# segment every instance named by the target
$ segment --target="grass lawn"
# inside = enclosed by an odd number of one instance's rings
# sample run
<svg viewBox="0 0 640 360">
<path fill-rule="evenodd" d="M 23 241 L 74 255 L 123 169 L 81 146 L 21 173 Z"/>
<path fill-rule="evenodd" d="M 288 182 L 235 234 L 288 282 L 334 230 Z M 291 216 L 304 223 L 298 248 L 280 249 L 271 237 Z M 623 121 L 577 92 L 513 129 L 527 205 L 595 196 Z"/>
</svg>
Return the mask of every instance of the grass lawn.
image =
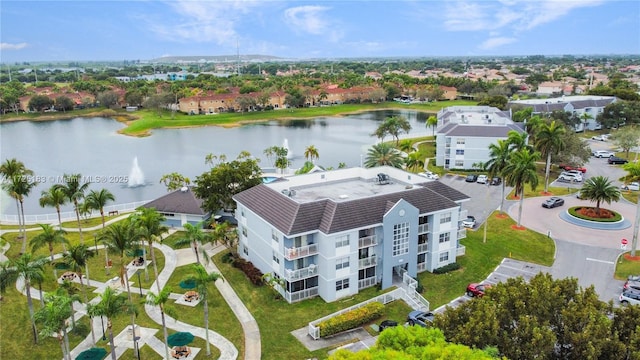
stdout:
<svg viewBox="0 0 640 360">
<path fill-rule="evenodd" d="M 0 224 L 0 230 L 16 230 L 20 229 L 20 226 L 19 225 L 7 224 Z M 38 225 L 33 224 L 27 224 L 25 229 L 40 228 Z"/>
<path fill-rule="evenodd" d="M 638 201 L 640 196 L 640 192 L 636 191 L 630 191 L 622 190 L 621 193 L 622 197 L 626 200 L 632 203 L 637 204 Z"/>
<path fill-rule="evenodd" d="M 102 225 L 102 219 L 99 215 L 98 217 L 86 218 L 81 218 L 80 223 L 83 229 L 96 226 Z M 62 223 L 63 228 L 78 229 L 77 220 L 73 220 L 71 221 L 67 221 Z M 105 216 L 105 222 L 115 218 L 122 215 L 110 216 Z"/>
<path fill-rule="evenodd" d="M 168 246 L 172 248 L 173 249 L 177 249 L 188 248 L 192 245 L 189 244 L 177 245 L 175 243 L 186 236 L 186 232 L 184 231 L 176 231 L 176 232 L 165 238 L 162 242 L 163 244 Z"/>
<path fill-rule="evenodd" d="M 615 274 L 614 275 L 616 279 L 621 280 L 626 280 L 629 275 L 640 275 L 640 261 L 632 261 L 628 259 L 627 260 L 624 256 L 620 256 L 616 266 Z M 640 252 L 636 251 L 636 255 L 640 255 Z M 630 252 L 624 253 L 629 254 Z"/>
<path fill-rule="evenodd" d="M 552 240 L 541 234 L 528 230 L 513 230 L 510 226 L 516 223 L 510 218 L 498 218 L 495 213 L 488 218 L 487 237 L 487 242 L 483 244 L 483 228 L 473 231 L 467 230 L 467 238 L 461 241 L 466 248 L 466 255 L 457 259 L 462 269 L 444 274 L 435 274 L 427 272 L 420 273 L 418 277 L 425 290 L 423 295 L 430 303 L 433 309 L 445 304 L 464 293 L 469 282 L 478 282 L 486 278 L 505 257 L 531 262 L 547 266 L 552 265 L 555 248 Z"/>
</svg>

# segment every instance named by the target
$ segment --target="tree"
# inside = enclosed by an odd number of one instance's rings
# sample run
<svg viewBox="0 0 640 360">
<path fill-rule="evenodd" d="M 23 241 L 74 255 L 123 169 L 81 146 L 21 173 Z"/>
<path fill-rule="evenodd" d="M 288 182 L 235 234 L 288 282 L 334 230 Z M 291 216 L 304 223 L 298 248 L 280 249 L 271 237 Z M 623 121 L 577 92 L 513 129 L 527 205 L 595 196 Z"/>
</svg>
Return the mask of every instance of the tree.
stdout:
<svg viewBox="0 0 640 360">
<path fill-rule="evenodd" d="M 63 95 L 58 97 L 55 100 L 55 106 L 56 110 L 62 110 L 64 113 L 68 110 L 73 110 L 73 109 L 75 105 L 74 101 L 70 98 L 66 96 Z"/>
<path fill-rule="evenodd" d="M 199 256 L 199 250 L 198 245 L 204 243 L 208 242 L 211 237 L 209 233 L 203 231 L 202 227 L 202 223 L 195 225 L 187 223 L 183 226 L 186 232 L 184 237 L 176 241 L 176 245 L 180 246 L 188 244 L 193 246 L 194 251 L 196 255 L 196 263 L 201 264 Z"/>
<path fill-rule="evenodd" d="M 24 227 L 25 225 L 22 217 L 19 216 L 20 212 L 20 203 L 18 195 L 13 193 L 13 185 L 5 187 L 5 182 L 12 183 L 14 180 L 19 181 L 15 176 L 28 177 L 33 175 L 33 171 L 29 169 L 21 162 L 14 158 L 10 159 L 6 159 L 5 162 L 0 165 L 0 176 L 2 177 L 3 189 L 8 192 L 11 197 L 14 198 L 16 205 L 21 236 L 26 240 L 26 232 Z"/>
<path fill-rule="evenodd" d="M 71 270 L 76 273 L 79 279 L 83 294 L 85 304 L 89 304 L 86 288 L 83 282 L 83 269 L 86 269 L 87 281 L 87 285 L 89 285 L 89 273 L 88 262 L 91 257 L 95 256 L 95 253 L 88 248 L 85 244 L 79 244 L 70 247 L 68 252 L 63 253 L 63 262 L 68 265 Z M 93 343 L 95 344 L 95 335 L 93 331 L 93 322 L 91 318 L 90 322 L 91 324 L 91 330 Z"/>
<path fill-rule="evenodd" d="M 372 135 L 378 137 L 382 142 L 386 135 L 392 136 L 396 141 L 396 146 L 399 141 L 399 137 L 401 133 L 406 133 L 408 134 L 411 129 L 411 126 L 408 120 L 403 117 L 399 116 L 393 116 L 387 118 L 380 124 L 376 130 Z"/>
<path fill-rule="evenodd" d="M 275 156 L 275 160 L 274 165 L 276 168 L 280 169 L 283 174 L 285 170 L 291 163 L 288 157 L 288 149 L 284 147 L 274 146 L 264 149 L 264 153 L 270 161 L 271 156 Z"/>
<path fill-rule="evenodd" d="M 169 192 L 181 189 L 182 187 L 189 186 L 191 182 L 189 178 L 182 175 L 176 172 L 174 172 L 169 174 L 165 174 L 161 177 L 159 182 L 167 187 L 167 191 Z"/>
<path fill-rule="evenodd" d="M 48 246 L 51 261 L 54 262 L 54 244 L 68 244 L 69 242 L 67 238 L 65 237 L 66 231 L 60 229 L 56 229 L 51 226 L 47 224 L 37 224 L 42 228 L 42 232 L 37 235 L 30 240 L 29 244 L 34 254 L 40 247 Z"/>
<path fill-rule="evenodd" d="M 116 293 L 112 288 L 107 286 L 101 296 L 100 301 L 96 304 L 87 304 L 87 312 L 91 317 L 104 316 L 107 318 L 107 327 L 109 335 L 109 339 L 111 350 L 111 354 L 112 360 L 117 360 L 116 351 L 114 341 L 112 325 L 112 320 L 116 317 L 121 314 L 129 313 L 133 315 L 135 314 L 136 310 L 132 302 L 128 300 L 121 295 Z"/>
<path fill-rule="evenodd" d="M 564 164 L 580 166 L 586 163 L 592 155 L 591 152 L 590 144 L 587 142 L 578 134 L 572 131 L 566 131 L 563 137 L 564 147 L 564 151 L 552 155 L 552 163 L 559 164 Z"/>
<path fill-rule="evenodd" d="M 248 152 L 242 152 L 234 161 L 221 163 L 196 178 L 196 185 L 193 189 L 197 197 L 203 200 L 202 206 L 204 210 L 214 213 L 222 209 L 231 209 L 235 208 L 235 203 L 231 197 L 240 192 L 262 183 L 261 170 L 256 159 L 252 158 Z"/>
<path fill-rule="evenodd" d="M 175 312 L 172 308 L 165 306 L 168 300 L 171 293 L 171 289 L 166 287 L 157 294 L 150 291 L 147 294 L 146 300 L 145 302 L 146 304 L 159 307 L 161 314 L 161 318 L 163 330 L 165 350 L 165 359 L 169 359 L 169 353 L 168 336 L 165 318 L 165 313 L 171 316 L 175 316 Z"/>
<path fill-rule="evenodd" d="M 132 219 L 134 225 L 141 240 L 146 240 L 152 260 L 157 287 L 159 293 L 161 287 L 158 278 L 158 272 L 157 263 L 153 246 L 153 242 L 161 242 L 163 234 L 167 233 L 170 229 L 162 223 L 167 219 L 154 208 L 148 208 L 142 207 L 137 210 Z M 148 273 L 145 266 L 145 273 L 146 279 L 148 282 Z"/>
<path fill-rule="evenodd" d="M 255 98 L 248 95 L 241 95 L 236 98 L 236 102 L 243 113 L 251 108 L 256 106 L 257 102 Z"/>
<path fill-rule="evenodd" d="M 319 158 L 319 154 L 317 148 L 313 145 L 309 145 L 305 150 L 304 155 L 305 159 L 309 161 L 313 162 Z"/>
<path fill-rule="evenodd" d="M 432 136 L 435 136 L 435 130 L 437 126 L 438 121 L 436 116 L 431 115 L 431 116 L 428 117 L 426 121 L 426 126 L 432 128 Z"/>
<path fill-rule="evenodd" d="M 174 102 L 174 95 L 170 93 L 162 93 L 160 94 L 155 94 L 150 96 L 143 102 L 143 106 L 150 109 L 156 109 L 158 117 L 161 117 L 163 109 L 168 108 L 170 104 Z"/>
<path fill-rule="evenodd" d="M 551 158 L 553 154 L 564 150 L 564 145 L 563 136 L 565 132 L 564 126 L 553 121 L 550 124 L 542 123 L 538 128 L 536 135 L 536 148 L 540 151 L 541 155 L 546 157 L 545 176 L 545 181 L 544 192 L 547 193 L 548 189 L 549 177 L 551 165 Z"/>
<path fill-rule="evenodd" d="M 34 318 L 34 313 L 33 300 L 31 294 L 31 284 L 44 278 L 44 267 L 48 260 L 44 257 L 40 256 L 36 257 L 29 253 L 23 253 L 18 259 L 11 259 L 0 267 L 0 292 L 4 293 L 9 285 L 13 283 L 19 278 L 22 278 L 24 282 L 24 289 L 26 293 L 28 307 L 31 321 L 34 343 L 38 343 L 38 335 Z"/>
<path fill-rule="evenodd" d="M 500 95 L 496 95 L 492 96 L 489 96 L 482 100 L 483 101 L 478 102 L 478 106 L 488 106 L 495 107 L 502 110 L 505 110 L 508 102 L 508 98 L 506 96 Z"/>
<path fill-rule="evenodd" d="M 391 145 L 387 143 L 379 143 L 372 146 L 368 151 L 364 163 L 365 167 L 369 168 L 379 166 L 385 166 L 385 165 L 394 167 L 401 168 L 404 162 L 402 157 L 398 150 Z"/>
<path fill-rule="evenodd" d="M 61 293 L 47 295 L 45 298 L 45 306 L 34 313 L 34 318 L 35 322 L 42 324 L 43 328 L 39 334 L 46 337 L 53 333 L 55 333 L 62 351 L 63 357 L 65 359 L 71 360 L 69 350 L 65 345 L 65 340 L 67 337 L 67 318 L 73 317 L 73 311 L 69 309 L 69 304 L 73 301 L 68 297 Z"/>
<path fill-rule="evenodd" d="M 534 191 L 538 184 L 538 179 L 536 171 L 536 163 L 540 158 L 540 152 L 532 152 L 528 149 L 523 149 L 512 152 L 508 162 L 503 170 L 505 177 L 505 181 L 507 185 L 515 187 L 515 194 L 520 198 L 518 219 L 517 226 L 520 227 L 521 223 L 522 209 L 524 197 L 524 188 L 525 184 L 529 184 Z"/>
<path fill-rule="evenodd" d="M 217 224 L 214 228 L 209 239 L 215 244 L 220 243 L 228 249 L 235 255 L 237 248 L 238 236 L 237 229 L 233 228 L 229 222 L 225 221 L 225 222 Z"/>
<path fill-rule="evenodd" d="M 635 126 L 626 126 L 628 127 L 621 128 L 616 132 L 610 138 L 613 143 L 621 148 L 624 153 L 625 151 L 625 157 L 629 160 L 629 154 L 631 149 L 637 147 L 640 141 L 640 129 Z"/>
<path fill-rule="evenodd" d="M 519 132 L 512 130 L 507 133 L 507 141 L 510 145 L 512 150 L 518 151 L 524 149 L 530 150 L 532 148 L 528 144 L 528 137 L 529 135 L 525 132 Z"/>
<path fill-rule="evenodd" d="M 66 279 L 62 281 L 62 282 L 56 290 L 56 293 L 60 293 L 71 299 L 69 306 L 71 313 L 75 313 L 74 302 L 82 302 L 82 300 L 78 294 L 79 290 L 75 285 L 76 284 Z M 75 317 L 71 315 L 71 320 L 72 328 L 75 328 Z"/>
<path fill-rule="evenodd" d="M 142 104 L 143 102 L 143 94 L 138 90 L 133 90 L 131 91 L 127 91 L 125 94 L 125 100 L 128 105 L 133 106 L 138 106 Z"/>
<path fill-rule="evenodd" d="M 192 264 L 192 273 L 184 281 L 192 282 L 196 284 L 196 289 L 203 303 L 204 313 L 204 325 L 206 337 L 205 340 L 206 344 L 206 351 L 207 357 L 211 355 L 209 340 L 209 323 L 208 300 L 209 294 L 208 289 L 208 285 L 222 278 L 221 275 L 215 272 L 208 273 L 202 264 Z"/>
<path fill-rule="evenodd" d="M 82 178 L 81 174 L 64 174 L 64 178 L 65 184 L 59 184 L 53 185 L 57 188 L 61 190 L 66 196 L 69 201 L 74 204 L 74 208 L 76 215 L 79 234 L 81 243 L 84 243 L 83 235 L 80 220 L 80 216 L 79 201 L 83 199 L 84 195 L 90 184 L 88 183 L 82 183 Z"/>
<path fill-rule="evenodd" d="M 407 168 L 415 172 L 424 169 L 425 164 L 421 154 L 418 152 L 411 152 L 404 160 L 405 164 Z"/>
<path fill-rule="evenodd" d="M 30 109 L 34 109 L 39 112 L 43 112 L 46 109 L 50 108 L 54 105 L 54 101 L 47 96 L 45 95 L 33 95 L 27 104 Z"/>
<path fill-rule="evenodd" d="M 2 186 L 11 197 L 18 200 L 20 207 L 20 216 L 22 220 L 22 246 L 21 251 L 23 254 L 26 250 L 27 240 L 27 234 L 25 226 L 24 203 L 24 199 L 37 184 L 36 182 L 31 180 L 30 176 L 20 175 L 15 175 L 10 178 L 8 182 L 4 182 Z"/>
<path fill-rule="evenodd" d="M 97 103 L 98 101 L 101 106 L 108 108 L 112 107 L 118 104 L 119 97 L 117 92 L 110 90 L 102 92 L 100 93 L 96 96 Z"/>
<path fill-rule="evenodd" d="M 583 112 L 579 117 L 583 124 L 583 131 L 586 131 L 587 129 L 588 121 L 592 119 L 593 118 L 589 113 L 585 112 Z"/>
<path fill-rule="evenodd" d="M 606 177 L 600 176 L 592 177 L 586 180 L 580 191 L 581 196 L 586 199 L 596 203 L 596 214 L 600 215 L 600 205 L 603 201 L 609 204 L 613 201 L 619 201 L 621 196 L 620 190 Z"/>
<path fill-rule="evenodd" d="M 498 140 L 497 143 L 493 143 L 489 145 L 489 160 L 481 166 L 488 171 L 489 179 L 497 176 L 504 177 L 504 169 L 509 162 L 511 152 L 510 143 L 505 140 Z M 504 213 L 504 206 L 503 206 L 505 195 L 505 182 L 503 181 L 501 185 L 502 189 L 501 198 L 500 211 Z"/>
<path fill-rule="evenodd" d="M 67 199 L 63 191 L 57 187 L 53 186 L 45 191 L 41 191 L 41 196 L 39 200 L 40 207 L 50 206 L 55 208 L 57 213 L 58 219 L 58 224 L 60 229 L 62 229 L 61 215 L 61 211 L 60 207 L 66 204 Z"/>
</svg>

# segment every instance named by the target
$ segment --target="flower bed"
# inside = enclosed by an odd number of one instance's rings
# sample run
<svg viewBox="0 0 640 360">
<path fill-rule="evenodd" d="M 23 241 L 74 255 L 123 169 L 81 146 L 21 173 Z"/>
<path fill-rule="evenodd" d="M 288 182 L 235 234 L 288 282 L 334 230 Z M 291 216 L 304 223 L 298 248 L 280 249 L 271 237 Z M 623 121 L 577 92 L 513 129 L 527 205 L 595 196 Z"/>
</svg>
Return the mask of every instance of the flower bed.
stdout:
<svg viewBox="0 0 640 360">
<path fill-rule="evenodd" d="M 320 337 L 324 337 L 336 334 L 348 330 L 352 329 L 374 320 L 382 316 L 384 309 L 384 305 L 378 302 L 373 302 L 364 306 L 326 320 L 317 325 L 320 330 Z"/>
<path fill-rule="evenodd" d="M 585 220 L 597 222 L 618 222 L 622 220 L 622 215 L 609 209 L 600 208 L 600 216 L 597 215 L 595 207 L 576 206 L 568 209 L 568 213 L 572 216 Z"/>
</svg>

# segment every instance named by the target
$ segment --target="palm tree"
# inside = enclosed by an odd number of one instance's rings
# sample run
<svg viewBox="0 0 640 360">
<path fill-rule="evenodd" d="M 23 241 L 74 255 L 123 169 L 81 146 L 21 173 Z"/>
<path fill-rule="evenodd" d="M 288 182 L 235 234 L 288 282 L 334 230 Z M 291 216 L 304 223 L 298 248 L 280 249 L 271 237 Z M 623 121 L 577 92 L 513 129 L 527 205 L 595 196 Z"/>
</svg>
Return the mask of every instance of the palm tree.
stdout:
<svg viewBox="0 0 640 360">
<path fill-rule="evenodd" d="M 583 132 L 586 132 L 587 128 L 588 121 L 592 119 L 593 118 L 589 113 L 585 112 L 584 112 L 580 115 L 579 119 L 583 121 Z"/>
<path fill-rule="evenodd" d="M 82 290 L 85 304 L 89 304 L 85 285 L 83 282 L 83 269 L 86 269 L 87 277 L 87 285 L 89 285 L 89 275 L 88 260 L 96 254 L 85 244 L 78 244 L 69 248 L 69 251 L 63 254 L 63 262 L 68 265 L 71 270 L 76 273 L 79 279 Z M 95 345 L 95 335 L 93 329 L 93 324 L 92 319 L 90 319 L 93 344 Z"/>
<path fill-rule="evenodd" d="M 82 300 L 78 294 L 78 289 L 72 281 L 64 280 L 59 286 L 56 290 L 56 293 L 60 292 L 61 293 L 68 297 L 72 300 L 69 304 L 70 309 L 72 314 L 75 313 L 74 302 L 82 302 Z M 71 315 L 72 328 L 75 328 L 75 317 Z"/>
<path fill-rule="evenodd" d="M 101 216 L 102 222 L 102 227 L 104 230 L 105 226 L 104 208 L 109 201 L 115 201 L 114 195 L 108 190 L 103 188 L 98 191 L 93 190 L 89 191 L 89 192 L 85 198 L 85 202 L 90 208 L 95 210 L 99 210 Z"/>
<path fill-rule="evenodd" d="M 520 150 L 513 152 L 510 157 L 508 162 L 504 168 L 505 180 L 509 186 L 514 186 L 516 195 L 520 197 L 518 221 L 516 226 L 521 227 L 522 208 L 524 197 L 524 185 L 529 184 L 534 191 L 538 184 L 538 179 L 536 169 L 536 163 L 540 158 L 540 152 L 531 152 L 525 148 Z"/>
<path fill-rule="evenodd" d="M 208 284 L 214 282 L 219 279 L 222 279 L 221 275 L 215 272 L 207 273 L 206 269 L 200 264 L 193 264 L 192 268 L 193 272 L 191 276 L 187 277 L 184 281 L 194 282 L 199 295 L 203 302 L 204 314 L 204 325 L 206 337 L 206 352 L 207 356 L 210 356 L 209 334 L 208 330 L 209 326 L 208 299 Z"/>
<path fill-rule="evenodd" d="M 59 228 L 62 228 L 61 223 L 61 206 L 66 204 L 67 199 L 63 191 L 59 188 L 53 186 L 48 189 L 41 192 L 41 196 L 39 200 L 39 204 L 43 208 L 47 206 L 54 207 L 56 210 L 58 217 Z"/>
<path fill-rule="evenodd" d="M 565 127 L 554 120 L 549 123 L 541 123 L 536 134 L 536 146 L 541 155 L 546 157 L 544 193 L 548 192 L 548 186 L 551 162 L 551 156 L 559 152 L 564 150 L 565 146 L 564 136 L 565 132 Z"/>
<path fill-rule="evenodd" d="M 186 232 L 184 237 L 176 241 L 176 245 L 180 246 L 188 244 L 193 246 L 196 256 L 196 260 L 198 264 L 201 264 L 199 254 L 198 244 L 206 243 L 211 241 L 211 234 L 203 231 L 202 227 L 202 223 L 195 225 L 189 224 L 191 223 L 187 223 L 183 226 Z"/>
<path fill-rule="evenodd" d="M 602 176 L 595 176 L 586 180 L 580 191 L 581 197 L 582 197 L 596 203 L 595 211 L 597 215 L 600 215 L 600 203 L 603 201 L 609 204 L 613 201 L 619 201 L 621 196 L 620 190 L 606 177 Z"/>
<path fill-rule="evenodd" d="M 508 141 L 500 139 L 495 144 L 493 143 L 489 145 L 489 155 L 490 159 L 487 162 L 483 164 L 483 168 L 488 170 L 489 179 L 497 176 L 504 177 L 503 171 L 509 160 L 511 152 L 510 145 Z M 504 206 L 503 206 L 505 195 L 505 183 L 503 180 L 502 185 L 500 212 L 503 212 Z"/>
<path fill-rule="evenodd" d="M 68 347 L 64 344 L 67 339 L 67 319 L 69 316 L 73 317 L 73 313 L 67 305 L 73 301 L 62 293 L 57 293 L 55 294 L 48 294 L 45 298 L 45 305 L 37 311 L 35 312 L 33 317 L 35 321 L 44 325 L 39 335 L 48 336 L 53 333 L 56 333 L 63 354 L 63 358 L 66 359 L 71 360 L 71 358 Z"/>
<path fill-rule="evenodd" d="M 74 204 L 74 209 L 76 214 L 79 233 L 81 243 L 84 243 L 80 220 L 80 214 L 79 201 L 84 198 L 84 195 L 90 184 L 88 183 L 81 183 L 82 178 L 80 174 L 64 174 L 65 185 L 59 184 L 53 185 L 62 190 L 65 195 L 70 202 Z"/>
<path fill-rule="evenodd" d="M 432 115 L 428 117 L 426 121 L 426 126 L 432 128 L 432 136 L 435 136 L 435 131 L 438 121 L 436 116 L 435 116 Z"/>
<path fill-rule="evenodd" d="M 401 168 L 404 162 L 402 157 L 398 150 L 391 145 L 387 143 L 379 143 L 372 146 L 368 151 L 365 160 L 364 164 L 366 168 L 372 168 L 372 167 L 388 165 L 397 168 Z"/>
<path fill-rule="evenodd" d="M 305 159 L 314 163 L 314 160 L 316 160 L 319 158 L 319 154 L 317 148 L 313 145 L 311 145 L 307 147 L 304 152 Z"/>
<path fill-rule="evenodd" d="M 211 233 L 211 237 L 207 239 L 209 239 L 215 244 L 220 243 L 228 249 L 234 254 L 236 254 L 237 245 L 238 237 L 237 229 L 233 228 L 229 222 L 225 221 L 224 223 L 217 224 Z"/>
<path fill-rule="evenodd" d="M 3 182 L 2 187 L 10 196 L 18 201 L 20 212 L 19 216 L 22 220 L 21 232 L 22 244 L 21 253 L 26 252 L 27 240 L 27 236 L 25 223 L 24 206 L 24 199 L 37 184 L 35 181 L 31 181 L 29 177 L 24 175 L 14 175 L 5 182 Z"/>
<path fill-rule="evenodd" d="M 413 148 L 413 143 L 411 139 L 406 139 L 402 141 L 401 140 L 397 147 L 400 151 L 407 153 L 407 154 L 412 152 L 416 149 Z"/>
<path fill-rule="evenodd" d="M 42 247 L 48 246 L 51 261 L 54 262 L 54 244 L 68 244 L 69 242 L 67 238 L 65 237 L 66 231 L 60 229 L 56 229 L 48 224 L 38 224 L 42 228 L 42 232 L 30 240 L 29 245 L 31 246 L 32 252 L 36 253 L 35 252 Z"/>
<path fill-rule="evenodd" d="M 165 313 L 173 317 L 172 313 L 174 313 L 171 308 L 165 307 L 171 293 L 171 288 L 165 288 L 156 295 L 156 294 L 150 291 L 147 293 L 146 304 L 157 306 L 160 308 L 164 339 L 165 351 L 165 358 L 169 360 L 169 355 L 168 336 L 165 318 Z"/>
<path fill-rule="evenodd" d="M 12 183 L 15 176 L 22 176 L 27 177 L 33 175 L 33 171 L 29 169 L 21 162 L 15 158 L 10 159 L 6 159 L 5 162 L 0 165 L 0 176 L 5 180 Z M 12 192 L 7 189 L 3 187 L 9 194 L 9 195 L 15 199 L 19 226 L 21 235 L 24 236 L 26 232 L 24 229 L 24 224 L 23 220 L 20 216 L 20 208 L 19 201 L 18 197 L 12 195 Z"/>
<path fill-rule="evenodd" d="M 152 260 L 157 287 L 159 292 L 161 288 L 158 278 L 158 272 L 157 263 L 153 246 L 153 242 L 160 242 L 162 235 L 168 232 L 169 228 L 163 224 L 166 218 L 154 208 L 145 208 L 143 207 L 135 214 L 132 221 L 137 229 L 139 236 L 141 240 L 146 240 L 148 245 Z M 147 267 L 145 267 L 146 280 L 148 281 L 148 276 Z"/>
<path fill-rule="evenodd" d="M 407 168 L 413 170 L 411 171 L 416 171 L 423 170 L 425 165 L 424 160 L 422 160 L 422 155 L 418 152 L 413 152 L 409 154 L 408 155 L 406 159 L 405 157 L 405 164 Z"/>
<path fill-rule="evenodd" d="M 382 142 L 386 135 L 391 135 L 396 141 L 396 146 L 399 141 L 399 137 L 401 133 L 407 133 L 411 130 L 411 126 L 408 120 L 401 116 L 393 116 L 387 118 L 380 124 L 376 130 L 372 135 L 378 137 Z"/>
<path fill-rule="evenodd" d="M 0 292 L 4 293 L 9 285 L 14 282 L 19 278 L 24 279 L 24 289 L 26 293 L 32 328 L 32 332 L 34 339 L 34 343 L 38 343 L 38 336 L 34 316 L 33 300 L 31 294 L 31 283 L 44 277 L 44 267 L 48 260 L 44 257 L 40 256 L 36 257 L 29 253 L 24 253 L 17 259 L 10 259 L 8 263 L 3 264 L 0 268 Z"/>
<path fill-rule="evenodd" d="M 508 132 L 507 142 L 510 144 L 512 150 L 530 149 L 531 148 L 528 144 L 528 134 L 525 132 L 519 132 L 512 130 Z"/>
<path fill-rule="evenodd" d="M 96 304 L 88 304 L 87 308 L 87 312 L 91 317 L 104 316 L 107 318 L 107 327 L 109 335 L 109 339 L 111 350 L 111 354 L 112 360 L 117 360 L 114 341 L 112 325 L 112 319 L 117 316 L 124 313 L 130 313 L 135 315 L 136 310 L 133 304 L 121 295 L 116 293 L 112 288 L 106 287 L 101 296 L 100 302 Z"/>
</svg>

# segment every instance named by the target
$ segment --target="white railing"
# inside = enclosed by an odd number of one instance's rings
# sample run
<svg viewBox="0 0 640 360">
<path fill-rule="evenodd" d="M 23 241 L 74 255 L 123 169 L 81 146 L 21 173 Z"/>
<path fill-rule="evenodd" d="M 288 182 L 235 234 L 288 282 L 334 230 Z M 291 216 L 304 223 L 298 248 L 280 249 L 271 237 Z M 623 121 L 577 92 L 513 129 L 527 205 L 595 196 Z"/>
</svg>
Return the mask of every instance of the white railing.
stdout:
<svg viewBox="0 0 640 360">
<path fill-rule="evenodd" d="M 423 244 L 418 244 L 418 253 L 427 252 L 429 250 L 428 247 L 428 243 L 421 243 Z"/>
<path fill-rule="evenodd" d="M 106 216 L 111 212 L 130 212 L 143 205 L 149 202 L 150 200 L 119 204 L 109 205 L 104 207 L 104 212 Z M 48 213 L 50 214 L 30 215 L 25 215 L 25 224 L 50 223 L 58 223 L 58 217 L 57 213 Z M 18 215 L 0 214 L 0 222 L 7 224 L 13 223 L 18 224 Z M 75 211 L 66 211 L 60 213 L 62 222 L 76 220 L 76 216 Z M 99 211 L 93 211 L 87 216 L 80 216 L 83 218 L 93 218 L 100 217 Z"/>
<path fill-rule="evenodd" d="M 371 256 L 366 258 L 359 259 L 359 269 L 365 268 L 373 266 L 375 266 L 377 263 L 375 254 Z"/>
<path fill-rule="evenodd" d="M 377 245 L 377 236 L 375 235 L 370 235 L 372 236 L 368 236 L 360 238 L 359 237 L 358 244 L 359 248 L 362 248 Z"/>
<path fill-rule="evenodd" d="M 383 294 L 355 305 L 349 307 L 319 319 L 313 321 L 309 323 L 308 328 L 308 332 L 311 337 L 316 340 L 320 338 L 320 329 L 316 326 L 324 321 L 334 317 L 348 312 L 352 310 L 360 308 L 370 303 L 375 302 L 386 304 L 392 301 L 403 298 L 402 295 L 402 289 L 397 289 L 387 293 Z"/>
<path fill-rule="evenodd" d="M 424 263 L 418 263 L 417 266 L 417 272 L 422 272 L 426 270 L 427 266 L 426 267 L 426 262 L 422 262 Z"/>
<path fill-rule="evenodd" d="M 405 291 L 406 297 L 404 297 L 405 301 L 416 310 L 428 311 L 430 307 L 430 302 L 421 295 L 416 291 L 417 285 L 419 283 L 405 272 L 404 271 L 403 276 L 402 289 Z"/>
<path fill-rule="evenodd" d="M 358 283 L 358 288 L 361 289 L 367 288 L 373 286 L 378 282 L 376 282 L 376 278 L 375 276 L 373 277 L 367 278 L 359 280 Z"/>
<path fill-rule="evenodd" d="M 318 253 L 318 249 L 317 244 L 312 244 L 296 248 L 285 248 L 285 258 L 288 260 L 292 260 L 307 256 L 314 255 Z"/>
<path fill-rule="evenodd" d="M 466 247 L 462 245 L 459 245 L 456 250 L 456 256 L 461 256 L 465 255 L 466 251 Z"/>
<path fill-rule="evenodd" d="M 300 291 L 294 292 L 293 293 L 285 292 L 285 299 L 290 303 L 298 302 L 299 301 L 316 296 L 317 296 L 318 292 L 318 287 L 314 287 L 314 288 L 305 289 Z"/>
<path fill-rule="evenodd" d="M 462 239 L 466 238 L 466 229 L 464 228 L 458 230 L 457 237 L 458 239 Z"/>
<path fill-rule="evenodd" d="M 294 281 L 303 279 L 312 276 L 316 275 L 317 269 L 316 265 L 310 265 L 310 266 L 303 268 L 295 270 L 287 269 L 285 271 L 285 279 L 289 281 Z"/>
<path fill-rule="evenodd" d="M 428 223 L 424 223 L 426 224 L 422 224 L 418 225 L 418 234 L 426 233 L 430 231 L 429 230 Z"/>
</svg>

